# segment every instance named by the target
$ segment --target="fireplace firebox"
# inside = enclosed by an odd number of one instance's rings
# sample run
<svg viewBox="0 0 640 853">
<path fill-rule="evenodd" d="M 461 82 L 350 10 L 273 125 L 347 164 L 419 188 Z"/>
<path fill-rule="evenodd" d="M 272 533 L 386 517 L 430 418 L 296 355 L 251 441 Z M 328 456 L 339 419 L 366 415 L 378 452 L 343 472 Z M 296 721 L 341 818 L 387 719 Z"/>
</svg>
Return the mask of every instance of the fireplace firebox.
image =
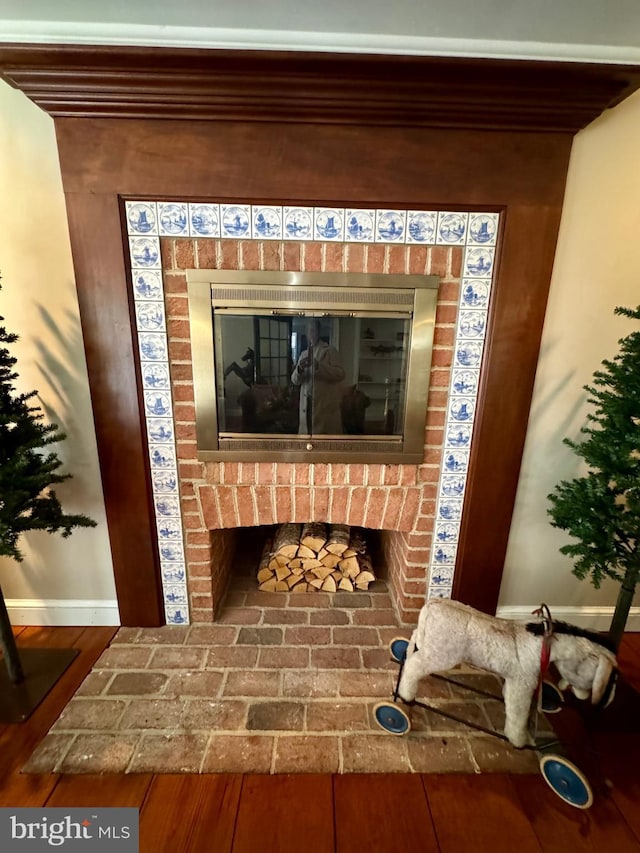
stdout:
<svg viewBox="0 0 640 853">
<path fill-rule="evenodd" d="M 423 461 L 424 430 L 438 283 L 438 276 L 189 270 L 187 274 L 192 347 L 198 452 L 199 460 L 414 463 Z"/>
</svg>

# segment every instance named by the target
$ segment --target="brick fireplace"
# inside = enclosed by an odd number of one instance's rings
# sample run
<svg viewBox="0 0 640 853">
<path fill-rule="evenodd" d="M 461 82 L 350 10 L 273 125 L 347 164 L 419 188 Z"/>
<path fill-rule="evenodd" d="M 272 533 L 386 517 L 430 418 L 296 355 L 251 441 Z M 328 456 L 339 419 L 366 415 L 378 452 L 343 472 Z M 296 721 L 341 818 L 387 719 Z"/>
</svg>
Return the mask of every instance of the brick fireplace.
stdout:
<svg viewBox="0 0 640 853">
<path fill-rule="evenodd" d="M 164 623 L 166 604 L 140 362 L 135 299 L 132 293 L 125 201 L 134 199 L 193 204 L 302 205 L 380 210 L 490 212 L 500 215 L 501 230 L 495 258 L 464 498 L 457 501 L 457 542 L 450 594 L 487 612 L 495 612 L 519 474 L 573 135 L 640 86 L 637 67 L 423 57 L 248 52 L 60 45 L 0 45 L 0 73 L 54 118 L 66 201 L 119 608 L 124 626 L 154 626 Z M 188 416 L 175 424 L 187 561 L 192 565 L 188 590 L 194 618 L 212 620 L 237 529 L 290 517 L 339 514 L 384 530 L 386 563 L 409 568 L 391 581 L 398 610 L 408 620 L 425 592 L 424 562 L 429 552 L 433 580 L 432 536 L 448 387 L 459 298 L 461 253 L 458 247 L 321 244 L 255 243 L 162 236 L 162 253 L 171 354 L 171 378 L 176 412 L 187 413 L 191 404 L 188 327 L 182 270 L 188 267 L 309 268 L 388 271 L 417 265 L 442 277 L 423 464 L 415 466 L 272 466 L 199 463 L 193 453 L 193 427 Z"/>
<path fill-rule="evenodd" d="M 288 522 L 324 521 L 364 527 L 379 532 L 381 551 L 379 570 L 385 575 L 401 621 L 412 622 L 429 592 L 429 572 L 446 411 L 453 358 L 463 259 L 463 246 L 390 245 L 214 239 L 161 238 L 169 364 L 175 424 L 177 465 L 185 549 L 186 585 L 190 617 L 193 622 L 215 621 L 238 549 L 242 547 L 242 529 Z M 440 280 L 422 465 L 261 462 L 199 462 L 197 456 L 186 278 L 185 269 L 282 270 L 437 275 Z"/>
</svg>

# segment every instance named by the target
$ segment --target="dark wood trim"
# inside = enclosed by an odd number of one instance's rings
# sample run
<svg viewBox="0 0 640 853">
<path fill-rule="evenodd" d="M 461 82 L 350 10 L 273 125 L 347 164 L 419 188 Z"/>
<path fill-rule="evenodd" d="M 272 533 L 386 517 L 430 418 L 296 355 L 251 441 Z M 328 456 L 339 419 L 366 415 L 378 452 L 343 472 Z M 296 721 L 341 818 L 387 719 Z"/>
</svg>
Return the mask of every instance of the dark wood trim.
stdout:
<svg viewBox="0 0 640 853">
<path fill-rule="evenodd" d="M 383 126 L 541 130 L 573 133 L 640 86 L 639 67 L 557 62 L 317 53 L 55 45 L 28 45 L 0 43 L 0 74 L 53 116 L 183 119 Z"/>
<path fill-rule="evenodd" d="M 458 598 L 489 611 L 496 607 L 525 433 L 571 142 L 571 135 L 372 128 L 264 124 L 260 125 L 223 123 L 136 121 L 58 118 L 56 124 L 63 178 L 70 205 L 70 220 L 90 377 L 114 551 L 114 566 L 119 599 L 126 603 L 125 624 L 149 624 L 149 595 L 154 601 L 159 594 L 155 556 L 147 539 L 154 522 L 144 514 L 149 502 L 146 460 L 134 382 L 133 351 L 117 196 L 232 199 L 283 203 L 291 200 L 344 202 L 359 205 L 471 209 L 480 206 L 505 212 L 505 224 L 488 341 L 479 447 L 472 462 L 455 594 Z M 131 493 L 122 496 L 122 459 L 126 464 Z M 109 358 L 117 346 L 117 359 Z"/>
<path fill-rule="evenodd" d="M 121 622 L 125 625 L 152 626 L 163 624 L 165 619 L 161 593 L 159 561 L 142 405 L 140 399 L 135 339 L 130 314 L 130 290 L 128 286 L 118 197 L 110 194 L 68 193 L 66 198 L 74 266 L 78 283 L 78 295 L 90 383 L 99 457 Z"/>
</svg>

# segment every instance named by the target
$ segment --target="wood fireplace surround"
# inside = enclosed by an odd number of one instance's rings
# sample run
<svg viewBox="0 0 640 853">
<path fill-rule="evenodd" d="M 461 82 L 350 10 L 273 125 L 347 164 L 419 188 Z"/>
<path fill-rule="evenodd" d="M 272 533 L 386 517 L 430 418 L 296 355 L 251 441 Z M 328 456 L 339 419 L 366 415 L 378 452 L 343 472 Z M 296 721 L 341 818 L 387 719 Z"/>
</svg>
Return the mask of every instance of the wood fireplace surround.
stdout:
<svg viewBox="0 0 640 853">
<path fill-rule="evenodd" d="M 349 206 L 360 207 L 500 212 L 501 229 L 457 558 L 453 596 L 489 612 L 495 612 L 522 454 L 573 134 L 640 86 L 640 70 L 623 66 L 379 56 L 22 45 L 0 45 L 0 74 L 55 118 L 119 605 L 123 625 L 150 626 L 164 623 L 158 554 L 131 295 L 123 199 L 148 199 Z"/>
</svg>

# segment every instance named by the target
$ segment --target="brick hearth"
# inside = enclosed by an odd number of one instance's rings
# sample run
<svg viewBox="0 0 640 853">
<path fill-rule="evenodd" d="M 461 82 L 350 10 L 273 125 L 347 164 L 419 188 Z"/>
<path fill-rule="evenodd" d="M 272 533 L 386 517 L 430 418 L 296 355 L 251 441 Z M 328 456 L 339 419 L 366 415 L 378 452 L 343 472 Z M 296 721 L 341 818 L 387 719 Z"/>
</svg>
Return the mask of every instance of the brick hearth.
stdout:
<svg viewBox="0 0 640 853">
<path fill-rule="evenodd" d="M 537 772 L 538 761 L 534 752 L 516 750 L 503 742 L 417 708 L 411 710 L 413 730 L 407 737 L 393 737 L 378 728 L 371 715 L 376 702 L 391 698 L 398 666 L 390 661 L 388 646 L 390 639 L 410 632 L 400 627 L 385 583 L 378 580 L 367 593 L 272 594 L 256 591 L 254 579 L 247 567 L 234 575 L 217 624 L 121 629 L 28 763 L 26 772 L 107 773 L 132 772 L 341 772 Z M 423 682 L 420 697 L 483 726 L 502 726 L 502 704 L 428 678 Z M 493 676 L 468 670 L 455 676 L 501 696 L 499 680 Z"/>
</svg>

